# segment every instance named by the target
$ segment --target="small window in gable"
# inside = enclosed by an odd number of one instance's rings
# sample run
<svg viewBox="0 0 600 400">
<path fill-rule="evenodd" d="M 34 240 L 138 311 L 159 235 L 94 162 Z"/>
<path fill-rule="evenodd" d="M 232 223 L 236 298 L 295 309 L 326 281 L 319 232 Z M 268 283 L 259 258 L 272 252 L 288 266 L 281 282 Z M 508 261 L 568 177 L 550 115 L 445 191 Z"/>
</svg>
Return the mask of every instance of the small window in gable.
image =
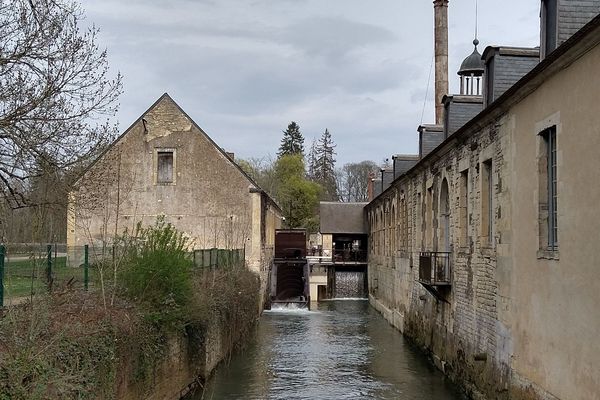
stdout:
<svg viewBox="0 0 600 400">
<path fill-rule="evenodd" d="M 156 175 L 158 184 L 170 184 L 174 183 L 174 151 L 160 150 L 157 153 L 157 168 Z"/>
</svg>

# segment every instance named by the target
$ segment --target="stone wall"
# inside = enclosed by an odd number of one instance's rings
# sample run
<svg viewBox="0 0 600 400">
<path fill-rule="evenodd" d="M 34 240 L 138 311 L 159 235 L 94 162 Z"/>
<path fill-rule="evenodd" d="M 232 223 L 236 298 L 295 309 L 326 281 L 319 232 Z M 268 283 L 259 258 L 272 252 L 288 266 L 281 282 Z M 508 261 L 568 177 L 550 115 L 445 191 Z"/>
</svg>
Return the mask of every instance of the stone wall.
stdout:
<svg viewBox="0 0 600 400">
<path fill-rule="evenodd" d="M 590 371 L 600 371 L 600 345 L 593 334 L 600 329 L 600 319 L 590 311 L 600 301 L 599 272 L 594 263 L 593 239 L 600 235 L 600 214 L 592 211 L 600 195 L 600 188 L 592 183 L 600 168 L 600 159 L 594 155 L 600 145 L 600 119 L 595 98 L 600 89 L 600 80 L 591 78 L 600 62 L 600 21 L 581 43 L 572 47 L 553 63 L 547 61 L 524 86 L 478 116 L 476 121 L 459 130 L 393 184 L 366 207 L 369 230 L 369 287 L 371 303 L 395 326 L 431 355 L 436 365 L 457 382 L 475 399 L 600 400 L 600 377 Z M 558 232 L 561 250 L 548 250 L 543 234 L 544 175 L 548 169 L 539 154 L 545 151 L 543 133 L 548 127 L 556 127 L 557 137 Z M 419 282 L 419 257 L 421 252 L 443 252 L 449 250 L 452 269 L 450 287 L 435 286 L 437 298 Z M 446 184 L 449 192 L 447 214 L 443 195 Z"/>
<path fill-rule="evenodd" d="M 117 372 L 117 386 L 116 398 L 124 400 L 137 400 L 141 398 L 149 400 L 171 400 L 178 399 L 190 391 L 203 384 L 209 378 L 216 367 L 233 351 L 232 344 L 244 339 L 238 335 L 233 342 L 224 340 L 223 327 L 214 321 L 202 332 L 194 332 L 202 338 L 194 338 L 191 333 L 178 335 L 172 334 L 168 339 L 162 359 L 154 369 L 151 382 L 136 383 L 132 378 L 133 370 L 133 362 L 131 358 L 137 355 L 129 354 L 123 356 Z M 246 320 L 248 324 L 253 324 L 259 314 Z"/>
<path fill-rule="evenodd" d="M 278 207 L 239 167 L 166 93 L 111 145 L 89 168 L 75 184 L 75 189 L 70 195 L 67 241 L 69 245 L 89 244 L 92 249 L 111 243 L 115 236 L 134 231 L 137 223 L 153 224 L 159 215 L 189 237 L 195 249 L 245 249 L 247 264 L 258 273 L 269 262 L 261 259 L 263 248 L 272 246 L 275 228 L 279 226 L 281 213 Z M 172 182 L 158 182 L 158 153 L 165 151 L 173 153 Z"/>
</svg>

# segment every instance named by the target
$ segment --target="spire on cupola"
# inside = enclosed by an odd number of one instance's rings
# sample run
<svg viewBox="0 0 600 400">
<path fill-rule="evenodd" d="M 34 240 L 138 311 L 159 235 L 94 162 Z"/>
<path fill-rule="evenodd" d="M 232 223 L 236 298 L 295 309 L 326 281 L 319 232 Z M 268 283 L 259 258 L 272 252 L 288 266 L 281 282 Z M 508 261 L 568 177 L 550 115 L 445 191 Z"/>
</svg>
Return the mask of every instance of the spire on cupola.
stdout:
<svg viewBox="0 0 600 400">
<path fill-rule="evenodd" d="M 482 95 L 482 79 L 485 68 L 485 64 L 480 53 L 478 51 L 477 47 L 479 43 L 478 37 L 478 9 L 477 0 L 475 1 L 475 39 L 473 40 L 474 50 L 462 63 L 458 73 L 460 77 L 460 95 Z"/>
<path fill-rule="evenodd" d="M 485 68 L 485 65 L 481 55 L 478 51 L 477 46 L 479 42 L 477 38 L 473 41 L 474 46 L 474 50 L 462 63 L 458 74 L 460 77 L 460 95 L 482 95 L 482 79 Z"/>
</svg>

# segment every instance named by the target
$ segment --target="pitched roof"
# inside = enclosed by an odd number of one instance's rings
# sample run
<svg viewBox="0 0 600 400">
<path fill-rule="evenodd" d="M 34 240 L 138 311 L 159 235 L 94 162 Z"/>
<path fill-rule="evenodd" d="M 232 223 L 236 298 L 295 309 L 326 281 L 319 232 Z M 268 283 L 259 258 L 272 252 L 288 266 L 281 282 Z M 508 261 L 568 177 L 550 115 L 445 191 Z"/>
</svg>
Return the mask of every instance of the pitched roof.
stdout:
<svg viewBox="0 0 600 400">
<path fill-rule="evenodd" d="M 600 44 L 600 14 L 599 14 L 553 51 L 533 69 L 519 80 L 478 114 L 446 139 L 418 162 L 415 166 L 398 177 L 395 181 L 402 179 L 409 174 L 436 159 L 438 151 L 454 142 L 460 137 L 469 135 L 487 123 L 500 115 L 534 91 L 549 77 L 563 69 L 592 49 Z M 485 59 L 493 50 L 503 51 L 507 54 L 516 55 L 533 55 L 538 49 L 501 46 L 488 46 L 482 57 Z M 371 202 L 375 201 L 392 187 L 391 185 L 386 191 L 377 194 Z M 419 130 L 423 127 L 428 128 L 428 125 L 420 125 Z"/>
<path fill-rule="evenodd" d="M 281 212 L 281 208 L 274 199 L 259 186 L 229 155 L 194 121 L 169 94 L 165 92 L 143 113 L 114 141 L 91 163 L 84 170 L 74 184 L 75 186 L 83 176 L 88 171 L 109 151 L 127 135 L 138 123 L 143 120 L 145 116 L 164 100 L 170 101 L 191 123 L 219 152 L 223 154 L 228 161 L 232 163 L 245 178 L 256 188 L 254 191 L 259 191 L 267 196 L 274 206 L 278 208 Z"/>
<path fill-rule="evenodd" d="M 349 234 L 362 234 L 367 233 L 364 217 L 364 208 L 368 203 L 359 202 L 353 203 L 329 202 L 320 202 L 320 229 L 321 233 L 332 234 L 340 233 Z"/>
</svg>

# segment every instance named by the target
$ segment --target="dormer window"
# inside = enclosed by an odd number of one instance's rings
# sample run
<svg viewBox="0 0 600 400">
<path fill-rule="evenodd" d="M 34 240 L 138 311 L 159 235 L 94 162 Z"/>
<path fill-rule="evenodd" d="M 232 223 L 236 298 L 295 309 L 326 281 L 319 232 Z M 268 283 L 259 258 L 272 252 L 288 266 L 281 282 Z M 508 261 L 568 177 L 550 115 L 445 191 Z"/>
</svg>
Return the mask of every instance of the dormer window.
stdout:
<svg viewBox="0 0 600 400">
<path fill-rule="evenodd" d="M 541 58 L 543 59 L 557 47 L 558 35 L 558 23 L 557 0 L 542 0 L 541 11 Z"/>
</svg>

